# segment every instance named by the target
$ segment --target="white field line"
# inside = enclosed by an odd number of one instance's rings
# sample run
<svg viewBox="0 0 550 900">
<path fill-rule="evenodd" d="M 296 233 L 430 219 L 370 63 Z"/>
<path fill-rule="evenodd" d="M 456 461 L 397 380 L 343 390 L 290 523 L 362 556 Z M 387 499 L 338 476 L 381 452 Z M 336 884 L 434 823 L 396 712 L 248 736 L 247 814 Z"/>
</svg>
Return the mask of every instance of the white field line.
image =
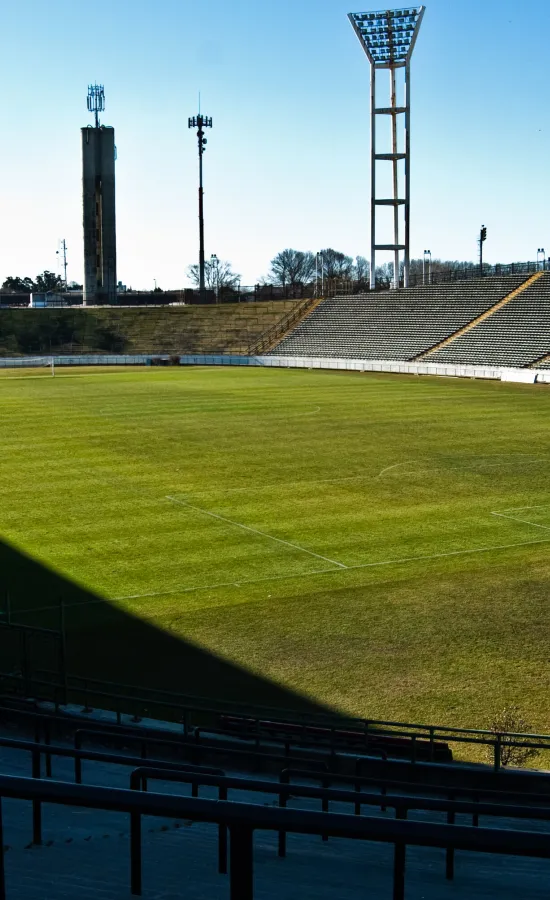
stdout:
<svg viewBox="0 0 550 900">
<path fill-rule="evenodd" d="M 380 478 L 386 473 L 399 467 L 401 467 L 408 464 L 409 463 L 403 462 L 402 463 L 398 463 L 387 467 L 382 470 L 377 476 L 374 476 L 375 479 Z"/>
<path fill-rule="evenodd" d="M 136 599 L 143 599 L 206 590 L 211 590 L 221 587 L 237 587 L 259 583 L 293 579 L 299 579 L 315 575 L 342 573 L 342 568 L 333 568 L 312 571 L 298 574 L 292 573 L 276 576 L 268 576 L 252 579 L 242 579 L 238 581 L 191 587 L 176 588 L 166 591 L 154 592 L 138 595 L 132 595 L 113 598 L 113 602 L 119 602 Z M 419 561 L 430 561 L 442 558 L 500 551 L 520 547 L 550 543 L 550 538 L 508 544 L 441 553 L 437 554 L 393 559 L 344 567 L 346 571 L 350 571 L 404 564 Z"/>
<path fill-rule="evenodd" d="M 508 508 L 503 512 L 507 513 L 514 512 L 519 512 L 524 510 L 539 509 L 545 509 L 550 508 L 550 504 L 544 504 L 542 505 L 527 506 L 512 508 Z M 496 512 L 492 515 L 501 515 L 504 513 L 496 513 Z"/>
<path fill-rule="evenodd" d="M 507 515 L 503 513 L 492 512 L 491 515 L 527 525 L 541 529 L 550 531 L 550 527 L 529 521 L 515 516 Z M 544 508 L 543 506 L 538 508 Z"/>
<path fill-rule="evenodd" d="M 294 543 L 273 536 L 267 533 L 204 509 L 193 505 L 184 500 L 180 500 L 171 496 L 165 497 L 172 502 L 205 515 L 263 537 L 278 543 L 282 544 L 310 555 L 343 569 L 348 568 L 345 564 L 326 557 L 304 548 Z"/>
<path fill-rule="evenodd" d="M 341 573 L 343 568 L 322 569 L 303 573 L 288 573 L 284 575 L 264 576 L 257 578 L 195 586 L 183 586 L 163 591 L 159 591 L 108 598 L 100 598 L 66 605 L 65 609 L 102 603 L 121 602 L 204 591 L 227 587 L 239 587 L 249 585 L 293 579 L 299 579 L 316 575 L 323 575 Z M 420 561 L 428 561 L 451 557 L 501 551 L 521 547 L 550 543 L 550 538 L 509 544 L 463 550 L 430 555 L 393 559 L 345 567 L 345 571 L 350 571 L 404 564 Z M 58 604 L 53 606 L 37 607 L 14 611 L 18 615 L 30 613 L 59 610 Z"/>
<path fill-rule="evenodd" d="M 319 484 L 334 483 L 341 483 L 359 481 L 376 480 L 381 477 L 387 472 L 401 466 L 407 465 L 407 462 L 392 465 L 383 469 L 376 475 L 369 474 L 349 476 L 334 478 L 310 479 L 302 479 L 291 481 L 285 481 L 285 485 L 290 486 L 314 486 Z M 245 487 L 219 489 L 213 488 L 207 490 L 195 492 L 185 492 L 186 497 L 197 497 L 208 496 L 213 494 L 217 496 L 235 493 L 250 493 L 250 486 Z M 263 484 L 259 490 L 265 490 L 273 488 L 281 489 L 281 482 Z M 422 469 L 414 474 L 422 473 Z"/>
</svg>

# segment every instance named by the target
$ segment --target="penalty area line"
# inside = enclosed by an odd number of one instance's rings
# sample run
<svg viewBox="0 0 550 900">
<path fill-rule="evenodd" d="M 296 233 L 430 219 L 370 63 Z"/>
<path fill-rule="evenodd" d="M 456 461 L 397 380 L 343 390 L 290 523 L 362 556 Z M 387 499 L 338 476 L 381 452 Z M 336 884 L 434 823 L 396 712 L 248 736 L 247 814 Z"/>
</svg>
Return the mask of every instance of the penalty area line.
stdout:
<svg viewBox="0 0 550 900">
<path fill-rule="evenodd" d="M 166 499 L 172 502 L 205 515 L 260 536 L 310 555 L 343 569 L 349 568 L 345 564 L 326 557 L 286 540 L 278 538 L 267 533 L 210 511 L 187 502 L 167 495 Z"/>
</svg>

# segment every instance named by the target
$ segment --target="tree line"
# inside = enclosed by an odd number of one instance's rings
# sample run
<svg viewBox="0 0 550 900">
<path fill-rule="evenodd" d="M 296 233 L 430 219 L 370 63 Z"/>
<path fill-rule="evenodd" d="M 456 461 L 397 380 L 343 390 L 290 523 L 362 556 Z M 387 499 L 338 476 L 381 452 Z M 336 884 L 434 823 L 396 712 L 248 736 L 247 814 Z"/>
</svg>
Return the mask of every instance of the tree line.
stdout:
<svg viewBox="0 0 550 900">
<path fill-rule="evenodd" d="M 61 292 L 65 290 L 65 283 L 62 277 L 51 271 L 46 270 L 33 279 L 29 277 L 18 277 L 8 276 L 0 287 L 0 291 L 11 293 L 34 293 Z M 82 285 L 80 285 L 75 282 L 70 282 L 68 287 L 74 289 L 82 289 Z"/>
<path fill-rule="evenodd" d="M 317 281 L 319 286 L 324 282 L 354 282 L 356 289 L 368 289 L 370 282 L 370 263 L 364 256 L 353 257 L 332 248 L 326 248 L 316 253 L 288 248 L 276 254 L 271 261 L 269 270 L 259 281 L 259 287 L 275 286 L 281 288 L 291 296 L 300 296 L 306 288 Z M 51 271 L 46 270 L 34 279 L 8 276 L 0 287 L 0 291 L 12 293 L 34 293 L 61 292 L 66 288 L 63 279 Z M 205 283 L 207 289 L 219 292 L 237 291 L 242 277 L 234 271 L 231 262 L 214 257 L 205 262 Z M 477 268 L 477 263 L 467 261 L 433 259 L 431 263 L 432 274 L 444 271 L 471 271 Z M 375 267 L 376 287 L 385 288 L 392 284 L 394 277 L 394 267 L 392 261 Z M 410 263 L 410 276 L 422 276 L 425 264 L 423 259 L 412 259 Z M 187 275 L 195 286 L 199 286 L 199 265 L 188 266 Z M 70 281 L 69 288 L 82 290 L 82 285 Z M 403 276 L 403 262 L 399 276 Z M 156 288 L 156 292 L 161 292 L 161 288 Z"/>
<path fill-rule="evenodd" d="M 278 286 L 290 295 L 300 295 L 309 286 L 317 281 L 320 287 L 322 282 L 354 282 L 355 289 L 368 289 L 370 282 L 370 263 L 363 255 L 353 257 L 332 248 L 326 248 L 316 253 L 288 248 L 276 254 L 271 261 L 268 273 L 260 279 L 259 286 Z M 230 262 L 215 259 L 205 262 L 205 281 L 207 289 L 222 291 L 236 290 L 242 277 L 234 272 Z M 476 270 L 477 264 L 470 261 L 432 259 L 431 272 Z M 390 287 L 394 279 L 394 266 L 391 261 L 376 267 L 375 274 L 376 285 L 380 288 Z M 422 276 L 426 264 L 423 259 L 411 259 L 410 266 L 410 276 Z M 187 273 L 193 284 L 199 286 L 199 265 L 188 267 Z M 403 262 L 399 276 L 403 278 Z"/>
</svg>

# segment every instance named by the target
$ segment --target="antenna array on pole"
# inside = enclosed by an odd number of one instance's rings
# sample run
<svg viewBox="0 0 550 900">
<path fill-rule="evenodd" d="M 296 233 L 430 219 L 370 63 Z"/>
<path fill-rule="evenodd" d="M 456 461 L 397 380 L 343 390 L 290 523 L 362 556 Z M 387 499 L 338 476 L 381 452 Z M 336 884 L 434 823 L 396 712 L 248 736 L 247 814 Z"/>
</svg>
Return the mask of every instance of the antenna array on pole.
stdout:
<svg viewBox="0 0 550 900">
<path fill-rule="evenodd" d="M 95 127 L 98 128 L 100 124 L 99 115 L 105 108 L 105 99 L 104 86 L 96 83 L 88 85 L 87 107 L 90 112 L 94 113 L 95 119 Z"/>
</svg>

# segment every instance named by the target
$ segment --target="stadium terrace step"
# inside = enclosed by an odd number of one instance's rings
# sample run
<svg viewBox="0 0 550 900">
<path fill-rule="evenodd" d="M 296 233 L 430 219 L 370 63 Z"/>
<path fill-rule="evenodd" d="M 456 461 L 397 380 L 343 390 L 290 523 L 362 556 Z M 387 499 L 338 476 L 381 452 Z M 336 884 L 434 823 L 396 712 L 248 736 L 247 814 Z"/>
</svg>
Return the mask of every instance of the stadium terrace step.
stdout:
<svg viewBox="0 0 550 900">
<path fill-rule="evenodd" d="M 322 302 L 304 321 L 270 352 L 276 355 L 391 360 L 410 360 L 430 350 L 485 313 L 526 282 L 526 275 L 521 275 L 442 285 L 429 285 L 396 291 L 374 292 L 362 295 L 339 297 Z"/>
<path fill-rule="evenodd" d="M 429 362 L 456 364 L 478 364 L 517 367 L 544 367 L 543 359 L 550 354 L 550 273 L 540 273 L 540 277 L 533 281 L 517 296 L 487 317 L 474 328 L 428 356 Z"/>
<path fill-rule="evenodd" d="M 446 347 L 458 338 L 475 328 L 488 317 L 492 315 L 508 303 L 516 298 L 542 277 L 543 273 L 539 272 L 534 274 L 521 285 L 512 291 L 493 306 L 454 334 L 447 338 L 431 349 L 415 358 L 415 361 L 427 359 L 429 360 L 434 353 Z"/>
</svg>

